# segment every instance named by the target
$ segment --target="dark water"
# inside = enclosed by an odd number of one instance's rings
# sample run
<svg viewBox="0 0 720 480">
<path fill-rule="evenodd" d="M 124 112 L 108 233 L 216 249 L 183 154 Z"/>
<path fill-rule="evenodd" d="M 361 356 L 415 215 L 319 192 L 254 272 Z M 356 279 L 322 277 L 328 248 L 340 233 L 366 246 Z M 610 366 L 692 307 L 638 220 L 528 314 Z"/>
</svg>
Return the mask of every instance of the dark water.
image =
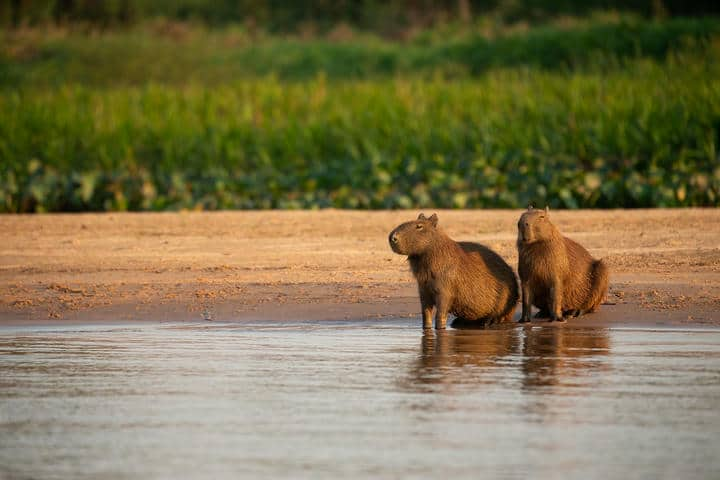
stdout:
<svg viewBox="0 0 720 480">
<path fill-rule="evenodd" d="M 571 325 L 479 331 L 452 331 L 424 336 L 417 322 L 202 324 L 0 329 L 0 478 L 429 478 L 720 478 L 720 331 L 585 329 Z"/>
</svg>

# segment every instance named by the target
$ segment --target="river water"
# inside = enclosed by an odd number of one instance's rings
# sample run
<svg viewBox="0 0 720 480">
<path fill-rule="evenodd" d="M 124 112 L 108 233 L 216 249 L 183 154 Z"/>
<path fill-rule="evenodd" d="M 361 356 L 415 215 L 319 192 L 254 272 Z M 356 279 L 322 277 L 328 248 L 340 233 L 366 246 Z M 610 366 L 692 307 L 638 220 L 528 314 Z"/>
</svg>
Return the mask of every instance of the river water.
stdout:
<svg viewBox="0 0 720 480">
<path fill-rule="evenodd" d="M 720 478 L 720 330 L 663 330 L 580 328 L 574 324 L 423 333 L 417 321 L 393 321 L 224 324 L 163 324 L 0 328 L 0 479 L 246 478 L 638 478 L 699 479 Z"/>
</svg>

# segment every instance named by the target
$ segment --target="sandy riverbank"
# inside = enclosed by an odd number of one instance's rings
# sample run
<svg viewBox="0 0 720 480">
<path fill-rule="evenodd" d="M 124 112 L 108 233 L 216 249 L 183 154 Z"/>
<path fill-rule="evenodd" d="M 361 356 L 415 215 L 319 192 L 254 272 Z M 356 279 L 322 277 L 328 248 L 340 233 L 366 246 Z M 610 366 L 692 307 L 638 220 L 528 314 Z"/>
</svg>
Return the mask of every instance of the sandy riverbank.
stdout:
<svg viewBox="0 0 720 480">
<path fill-rule="evenodd" d="M 314 211 L 214 212 L 0 216 L 0 325 L 69 322 L 200 320 L 239 321 L 258 319 L 357 319 L 396 316 L 420 317 L 415 284 L 403 257 L 393 254 L 387 244 L 387 234 L 397 223 L 416 217 L 417 211 L 368 212 L 328 210 Z M 601 325 L 720 325 L 720 209 L 686 209 L 678 210 L 584 211 L 553 212 L 553 219 L 565 234 L 584 244 L 594 256 L 606 258 L 612 270 L 610 294 L 600 313 L 570 321 L 574 324 Z M 438 211 L 441 226 L 454 239 L 484 242 L 516 266 L 515 235 L 519 211 L 464 210 L 460 211 Z"/>
</svg>

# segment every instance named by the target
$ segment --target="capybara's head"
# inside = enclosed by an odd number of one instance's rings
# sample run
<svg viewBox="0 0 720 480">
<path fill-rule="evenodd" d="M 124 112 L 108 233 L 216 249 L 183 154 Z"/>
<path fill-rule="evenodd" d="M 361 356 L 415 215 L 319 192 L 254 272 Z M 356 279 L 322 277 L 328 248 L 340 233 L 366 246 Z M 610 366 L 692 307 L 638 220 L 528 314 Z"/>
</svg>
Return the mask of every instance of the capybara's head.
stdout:
<svg viewBox="0 0 720 480">
<path fill-rule="evenodd" d="M 435 241 L 438 232 L 437 228 L 438 220 L 436 213 L 427 219 L 422 212 L 415 221 L 406 222 L 398 226 L 389 235 L 389 242 L 392 249 L 396 253 L 409 256 L 419 255 L 426 251 Z"/>
<path fill-rule="evenodd" d="M 554 225 L 550 222 L 549 213 L 549 208 L 541 209 L 535 209 L 531 206 L 527 211 L 522 214 L 518 223 L 518 244 L 529 244 L 538 241 L 546 240 L 554 236 L 555 229 Z"/>
</svg>

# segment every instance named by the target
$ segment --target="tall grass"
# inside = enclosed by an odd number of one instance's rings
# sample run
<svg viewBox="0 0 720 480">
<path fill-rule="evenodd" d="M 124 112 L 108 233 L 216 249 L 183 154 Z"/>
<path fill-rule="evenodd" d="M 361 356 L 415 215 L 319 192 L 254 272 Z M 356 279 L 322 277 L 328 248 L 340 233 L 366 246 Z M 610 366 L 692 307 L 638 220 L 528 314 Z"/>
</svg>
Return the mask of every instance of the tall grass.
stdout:
<svg viewBox="0 0 720 480">
<path fill-rule="evenodd" d="M 285 83 L 272 76 L 214 87 L 192 86 L 170 88 L 160 85 L 106 89 L 69 85 L 48 89 L 9 89 L 0 94 L 0 206 L 1 212 L 203 208 L 300 208 L 311 207 L 384 208 L 423 206 L 452 207 L 518 207 L 533 203 L 558 207 L 620 207 L 720 205 L 720 166 L 717 147 L 720 140 L 720 57 L 716 46 L 703 54 L 676 54 L 664 61 L 636 60 L 612 71 L 546 71 L 533 68 L 496 69 L 478 78 L 410 77 L 330 82 L 322 74 L 307 82 Z"/>
</svg>

